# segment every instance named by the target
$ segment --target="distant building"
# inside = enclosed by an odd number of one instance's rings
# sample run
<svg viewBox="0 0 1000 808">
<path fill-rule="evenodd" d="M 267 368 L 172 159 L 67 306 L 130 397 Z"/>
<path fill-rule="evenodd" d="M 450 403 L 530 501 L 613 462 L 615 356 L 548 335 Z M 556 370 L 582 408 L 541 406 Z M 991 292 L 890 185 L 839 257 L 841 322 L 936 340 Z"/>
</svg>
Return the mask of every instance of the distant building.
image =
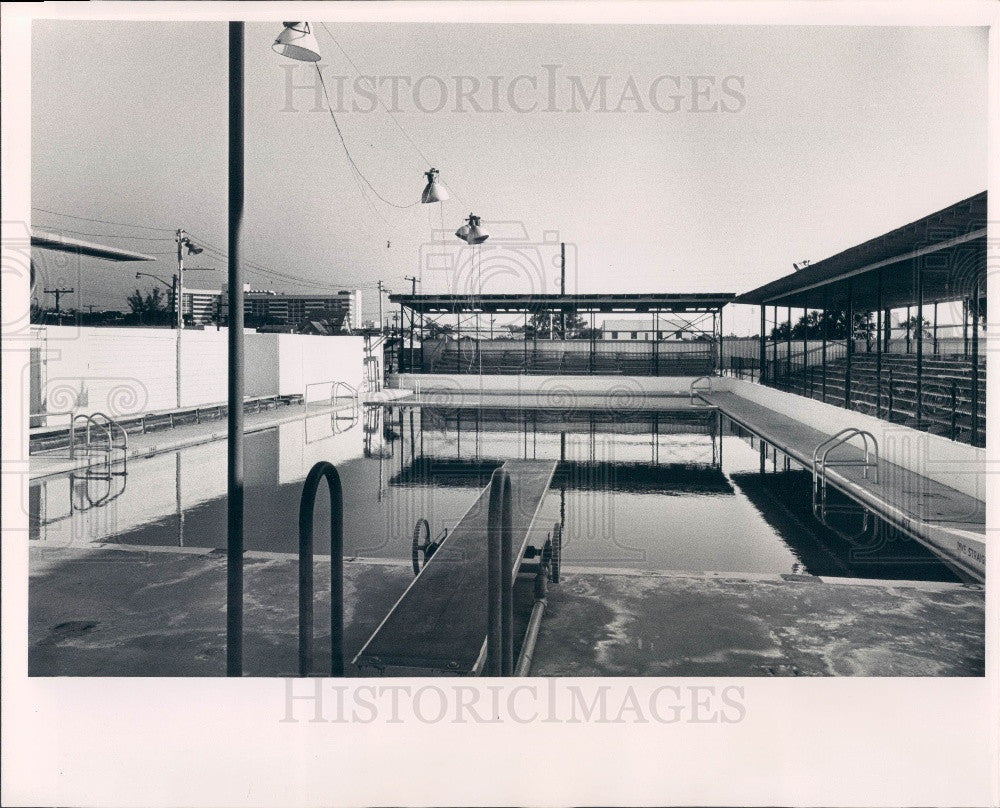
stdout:
<svg viewBox="0 0 1000 808">
<path fill-rule="evenodd" d="M 684 338 L 684 324 L 673 323 L 664 318 L 660 319 L 654 332 L 652 317 L 644 320 L 626 319 L 608 319 L 603 321 L 599 339 L 607 341 L 633 341 L 674 340 Z"/>
<path fill-rule="evenodd" d="M 221 310 L 222 290 L 191 289 L 185 288 L 182 297 L 183 306 L 182 311 L 184 323 L 196 325 L 214 323 Z"/>
<path fill-rule="evenodd" d="M 249 290 L 244 293 L 245 322 L 248 327 L 296 327 L 308 321 L 324 321 L 336 332 L 352 331 L 361 328 L 361 290 L 345 290 L 324 294 L 294 294 L 280 293 L 268 290 Z"/>
</svg>

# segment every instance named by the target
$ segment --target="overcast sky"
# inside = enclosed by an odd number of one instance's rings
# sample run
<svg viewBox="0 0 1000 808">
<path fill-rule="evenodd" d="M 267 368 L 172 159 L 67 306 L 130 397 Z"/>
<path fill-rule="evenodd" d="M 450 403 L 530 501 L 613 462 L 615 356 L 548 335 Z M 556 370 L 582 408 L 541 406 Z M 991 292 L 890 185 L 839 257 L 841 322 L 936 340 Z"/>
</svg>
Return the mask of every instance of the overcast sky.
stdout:
<svg viewBox="0 0 1000 808">
<path fill-rule="evenodd" d="M 453 231 L 472 210 L 497 237 L 481 255 L 486 291 L 558 290 L 550 248 L 501 244 L 500 236 L 519 236 L 530 245 L 556 236 L 570 243 L 569 291 L 740 292 L 787 273 L 798 259 L 816 261 L 986 188 L 986 28 L 914 28 L 481 25 L 331 25 L 346 55 L 318 25 L 323 69 L 349 150 L 361 171 L 383 198 L 407 205 L 418 199 L 430 161 L 453 193 L 452 201 L 397 209 L 361 192 L 328 113 L 314 110 L 315 68 L 282 58 L 270 49 L 280 25 L 254 22 L 246 26 L 247 190 L 245 256 L 258 265 L 307 280 L 308 285 L 251 270 L 252 286 L 290 291 L 361 288 L 368 317 L 376 307 L 375 280 L 403 291 L 405 274 L 420 274 L 425 292 L 447 291 L 465 282 L 433 265 L 432 227 Z M 225 23 L 35 22 L 32 83 L 32 205 L 77 216 L 172 229 L 180 227 L 220 248 L 226 244 L 226 151 L 227 41 Z M 172 255 L 160 254 L 158 264 L 83 263 L 79 305 L 122 308 L 137 269 L 171 275 Z M 173 242 L 122 238 L 127 234 L 169 239 L 172 235 L 34 212 L 34 226 L 86 232 L 81 237 L 152 253 L 171 253 Z M 357 72 L 384 78 L 380 97 L 399 110 L 394 117 L 352 88 Z M 223 272 L 187 276 L 187 285 L 220 285 Z M 743 333 L 756 327 L 749 309 L 729 318 Z M 225 267 L 206 253 L 188 265 Z M 539 260 L 553 272 L 538 280 Z M 308 87 L 288 94 L 288 81 Z"/>
</svg>

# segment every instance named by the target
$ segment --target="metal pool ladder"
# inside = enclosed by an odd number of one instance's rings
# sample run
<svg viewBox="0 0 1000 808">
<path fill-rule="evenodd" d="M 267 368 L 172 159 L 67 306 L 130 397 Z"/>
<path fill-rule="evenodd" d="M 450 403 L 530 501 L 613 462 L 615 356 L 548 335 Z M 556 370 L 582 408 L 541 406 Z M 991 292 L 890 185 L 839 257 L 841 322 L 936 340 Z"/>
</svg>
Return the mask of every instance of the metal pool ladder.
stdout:
<svg viewBox="0 0 1000 808">
<path fill-rule="evenodd" d="M 831 506 L 827 505 L 828 469 L 832 467 L 849 468 L 861 468 L 867 480 L 870 468 L 874 470 L 874 483 L 879 483 L 879 450 L 877 440 L 870 432 L 852 427 L 842 430 L 818 444 L 813 453 L 812 511 L 815 517 L 823 524 L 839 533 L 842 532 L 827 524 L 826 517 L 829 513 L 858 513 L 857 506 Z M 863 459 L 839 458 L 830 460 L 829 453 L 856 437 L 861 437 L 865 451 Z M 861 507 L 863 518 L 863 532 L 868 529 L 868 510 Z"/>
<path fill-rule="evenodd" d="M 713 376 L 701 376 L 690 383 L 689 389 L 690 403 L 694 406 L 697 393 L 702 391 L 712 393 Z M 708 381 L 708 387 L 698 387 L 699 383 Z"/>
<path fill-rule="evenodd" d="M 69 453 L 71 458 L 75 458 L 79 452 L 90 454 L 95 445 L 91 442 L 92 434 L 98 435 L 104 441 L 96 447 L 104 454 L 103 462 L 98 467 L 102 466 L 106 469 L 100 476 L 125 476 L 128 453 L 128 432 L 119 424 L 101 411 L 90 414 L 78 414 L 72 418 L 69 434 Z M 87 425 L 83 433 L 84 438 L 82 446 L 77 443 L 77 421 L 82 421 Z M 120 461 L 120 469 L 116 471 L 116 464 Z M 120 452 L 120 458 L 116 459 L 116 452 Z"/>
</svg>

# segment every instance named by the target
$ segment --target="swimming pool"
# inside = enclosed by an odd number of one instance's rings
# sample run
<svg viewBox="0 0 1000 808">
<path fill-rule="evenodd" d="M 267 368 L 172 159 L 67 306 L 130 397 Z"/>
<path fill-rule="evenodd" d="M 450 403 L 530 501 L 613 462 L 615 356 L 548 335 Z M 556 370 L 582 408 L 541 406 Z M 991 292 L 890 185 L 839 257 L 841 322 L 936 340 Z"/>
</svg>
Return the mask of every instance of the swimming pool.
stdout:
<svg viewBox="0 0 1000 808">
<path fill-rule="evenodd" d="M 790 573 L 870 578 L 957 580 L 953 573 L 927 550 L 872 517 L 864 533 L 860 514 L 845 513 L 832 530 L 816 522 L 810 509 L 810 475 L 711 408 L 672 410 L 628 408 L 622 410 L 420 405 L 367 405 L 354 417 L 311 416 L 246 436 L 246 550 L 296 552 L 298 503 L 304 477 L 314 462 L 329 459 L 341 472 L 345 499 L 345 553 L 351 556 L 408 560 L 415 521 L 427 518 L 433 537 L 456 525 L 499 464 L 508 459 L 553 459 L 559 463 L 543 507 L 543 518 L 563 526 L 565 565 L 653 570 Z M 29 494 L 30 539 L 50 545 L 113 544 L 223 548 L 226 534 L 226 454 L 223 442 L 214 442 L 129 461 L 126 476 L 109 481 L 62 475 L 33 481 Z M 316 507 L 317 553 L 328 547 L 328 504 L 320 497 Z"/>
</svg>

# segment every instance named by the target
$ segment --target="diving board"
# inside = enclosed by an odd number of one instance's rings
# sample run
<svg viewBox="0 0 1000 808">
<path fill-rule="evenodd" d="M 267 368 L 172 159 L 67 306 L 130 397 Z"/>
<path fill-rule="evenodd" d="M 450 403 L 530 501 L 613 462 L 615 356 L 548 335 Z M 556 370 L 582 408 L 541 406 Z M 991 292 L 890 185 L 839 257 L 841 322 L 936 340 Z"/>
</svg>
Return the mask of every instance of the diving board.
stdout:
<svg viewBox="0 0 1000 808">
<path fill-rule="evenodd" d="M 482 671 L 486 656 L 487 618 L 487 529 L 490 489 L 488 485 L 461 520 L 427 562 L 352 662 L 356 665 L 389 673 L 477 675 Z M 512 500 L 512 551 L 515 575 L 532 534 L 544 533 L 536 523 L 557 466 L 554 460 L 517 460 L 503 463 L 510 477 Z"/>
</svg>

